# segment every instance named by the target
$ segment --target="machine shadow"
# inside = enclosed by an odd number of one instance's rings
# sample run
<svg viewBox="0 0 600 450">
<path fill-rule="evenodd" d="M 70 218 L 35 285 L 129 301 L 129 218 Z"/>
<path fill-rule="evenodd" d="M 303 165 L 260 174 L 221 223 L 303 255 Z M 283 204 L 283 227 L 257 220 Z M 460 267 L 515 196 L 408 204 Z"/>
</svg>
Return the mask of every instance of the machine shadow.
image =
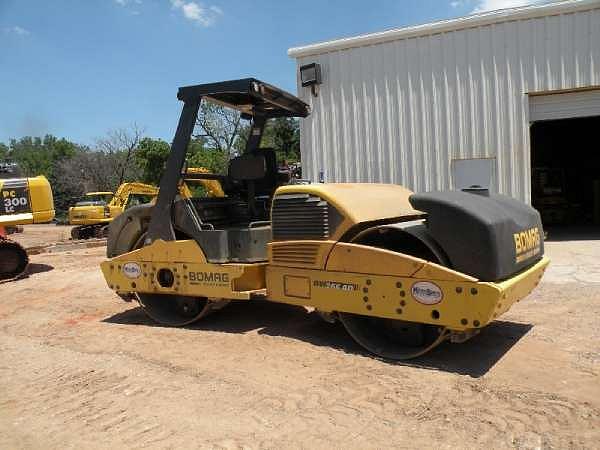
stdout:
<svg viewBox="0 0 600 450">
<path fill-rule="evenodd" d="M 443 371 L 466 375 L 476 378 L 483 376 L 519 341 L 534 327 L 530 324 L 504 321 L 495 321 L 482 329 L 479 335 L 475 336 L 465 343 L 459 344 L 444 343 L 429 353 L 419 358 L 417 366 L 428 367 Z M 409 365 L 415 365 L 408 361 Z"/>
<path fill-rule="evenodd" d="M 55 267 L 47 264 L 34 263 L 30 263 L 27 268 L 26 272 L 24 273 L 24 277 L 27 277 L 34 274 L 47 272 L 53 270 L 54 268 Z"/>
<path fill-rule="evenodd" d="M 387 364 L 408 366 L 467 375 L 477 378 L 484 375 L 531 329 L 533 325 L 502 321 L 495 321 L 471 340 L 461 344 L 445 343 L 430 353 L 414 360 L 398 362 L 380 359 L 367 352 L 354 342 L 340 323 L 330 324 L 322 320 L 316 312 L 310 312 L 298 306 L 261 301 L 233 302 L 222 310 L 214 313 L 194 324 L 185 328 L 189 330 L 203 330 L 237 334 L 256 331 L 260 334 L 285 337 L 339 350 L 347 353 L 376 358 Z M 163 327 L 146 316 L 141 307 L 136 307 L 102 320 L 107 323 Z"/>
</svg>

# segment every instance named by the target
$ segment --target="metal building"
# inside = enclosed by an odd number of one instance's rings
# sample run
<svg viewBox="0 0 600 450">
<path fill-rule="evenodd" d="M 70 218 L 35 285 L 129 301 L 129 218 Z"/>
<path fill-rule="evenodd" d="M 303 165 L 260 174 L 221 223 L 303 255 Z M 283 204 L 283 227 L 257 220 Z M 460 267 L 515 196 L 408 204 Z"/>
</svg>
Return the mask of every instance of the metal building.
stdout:
<svg viewBox="0 0 600 450">
<path fill-rule="evenodd" d="M 491 12 L 424 25 L 369 34 L 289 49 L 289 55 L 297 60 L 299 97 L 312 106 L 312 114 L 301 126 L 302 158 L 304 177 L 318 181 L 320 174 L 327 181 L 400 183 L 416 191 L 456 188 L 474 184 L 488 184 L 492 189 L 529 202 L 536 187 L 536 173 L 542 181 L 541 192 L 551 192 L 553 178 L 573 179 L 585 170 L 586 185 L 577 187 L 592 191 L 586 214 L 597 214 L 600 222 L 600 100 L 600 0 L 580 0 Z M 321 72 L 321 85 L 303 86 L 299 69 L 316 62 Z M 560 171 L 572 162 L 568 175 Z M 576 195 L 571 180 L 570 197 Z"/>
</svg>

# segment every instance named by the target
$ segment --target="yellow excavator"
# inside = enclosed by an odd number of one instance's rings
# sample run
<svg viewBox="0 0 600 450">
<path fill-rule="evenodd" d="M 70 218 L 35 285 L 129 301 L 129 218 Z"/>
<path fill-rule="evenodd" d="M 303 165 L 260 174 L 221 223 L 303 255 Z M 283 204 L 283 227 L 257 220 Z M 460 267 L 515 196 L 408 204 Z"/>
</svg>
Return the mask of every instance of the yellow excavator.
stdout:
<svg viewBox="0 0 600 450">
<path fill-rule="evenodd" d="M 267 301 L 312 307 L 329 322 L 339 321 L 358 344 L 379 357 L 398 360 L 421 356 L 447 340 L 457 344 L 468 340 L 526 296 L 537 286 L 550 260 L 544 256 L 543 228 L 538 211 L 512 198 L 479 189 L 414 193 L 399 185 L 347 183 L 317 184 L 289 184 L 278 170 L 274 150 L 259 147 L 266 120 L 281 117 L 306 117 L 310 113 L 309 106 L 294 96 L 264 82 L 251 78 L 179 88 L 178 97 L 184 105 L 155 203 L 131 208 L 112 222 L 107 244 L 108 260 L 100 264 L 108 286 L 125 299 L 135 298 L 151 319 L 170 326 L 185 326 L 232 301 Z M 182 169 L 201 101 L 215 102 L 237 110 L 252 123 L 245 151 L 229 162 L 227 175 L 187 174 Z M 189 178 L 219 181 L 226 196 L 181 198 L 177 185 Z"/>
<path fill-rule="evenodd" d="M 108 232 L 108 226 L 114 219 L 130 207 L 154 201 L 159 190 L 156 186 L 134 182 L 128 182 L 121 185 L 114 194 L 110 192 L 92 192 L 85 194 L 85 197 L 74 206 L 68 209 L 69 225 L 75 225 L 71 232 L 72 239 L 87 239 L 95 237 L 106 237 Z M 203 186 L 207 196 L 212 197 L 217 197 L 225 195 L 220 184 L 217 180 L 200 180 L 196 181 Z M 186 173 L 192 175 L 209 173 L 207 169 L 200 167 L 191 167 L 186 169 Z M 186 198 L 190 198 L 192 194 L 186 182 L 180 184 L 180 195 Z M 195 182 L 191 179 L 190 184 Z"/>
<path fill-rule="evenodd" d="M 6 228 L 29 224 L 46 223 L 50 222 L 54 219 L 55 213 L 52 192 L 49 181 L 43 176 L 29 178 L 16 178 L 0 179 L 0 280 L 14 279 L 24 272 L 28 264 L 28 257 L 25 249 L 17 242 L 7 237 Z"/>
<path fill-rule="evenodd" d="M 182 174 L 182 179 L 180 182 L 180 195 L 185 198 L 192 198 L 193 194 L 189 187 L 189 186 L 200 185 L 204 190 L 204 195 L 207 197 L 213 197 L 221 198 L 226 196 L 222 186 L 219 180 L 219 175 L 211 177 L 215 179 L 210 179 L 212 174 L 209 170 L 203 167 L 187 167 Z M 202 177 L 207 177 L 206 179 Z"/>
<path fill-rule="evenodd" d="M 109 223 L 129 207 L 150 202 L 158 194 L 158 187 L 141 183 L 122 183 L 114 194 L 110 192 L 93 192 L 86 194 L 83 200 L 77 202 L 75 206 L 70 207 L 68 212 L 69 224 L 75 226 L 71 231 L 71 238 L 76 239 L 87 239 L 95 237 L 106 237 Z"/>
</svg>

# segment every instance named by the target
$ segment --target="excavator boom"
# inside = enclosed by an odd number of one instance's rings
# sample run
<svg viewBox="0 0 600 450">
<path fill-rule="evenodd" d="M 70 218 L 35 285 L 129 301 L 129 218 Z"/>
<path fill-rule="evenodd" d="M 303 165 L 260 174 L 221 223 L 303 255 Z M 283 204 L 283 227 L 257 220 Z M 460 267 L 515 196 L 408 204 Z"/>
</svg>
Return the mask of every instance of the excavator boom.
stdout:
<svg viewBox="0 0 600 450">
<path fill-rule="evenodd" d="M 152 185 L 142 183 L 132 182 L 130 183 L 124 183 L 118 188 L 109 205 L 111 207 L 118 207 L 122 208 L 126 205 L 130 195 L 141 195 L 155 197 L 158 193 L 158 188 Z"/>
</svg>

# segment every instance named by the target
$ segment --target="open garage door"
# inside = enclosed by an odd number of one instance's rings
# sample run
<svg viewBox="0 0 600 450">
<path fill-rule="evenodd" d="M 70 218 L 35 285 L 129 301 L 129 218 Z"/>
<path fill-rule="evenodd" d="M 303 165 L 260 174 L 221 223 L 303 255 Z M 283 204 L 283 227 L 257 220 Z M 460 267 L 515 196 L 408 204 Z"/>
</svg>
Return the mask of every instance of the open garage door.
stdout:
<svg viewBox="0 0 600 450">
<path fill-rule="evenodd" d="M 600 90 L 563 94 L 530 97 L 531 137 L 532 193 L 532 205 L 540 211 L 545 227 L 550 230 L 550 237 L 564 236 L 575 237 L 600 237 Z"/>
<path fill-rule="evenodd" d="M 533 122 L 545 120 L 551 120 L 586 117 L 596 116 L 600 116 L 600 89 L 596 90 L 591 90 L 567 93 L 547 95 L 534 95 L 530 96 L 530 121 Z"/>
</svg>

